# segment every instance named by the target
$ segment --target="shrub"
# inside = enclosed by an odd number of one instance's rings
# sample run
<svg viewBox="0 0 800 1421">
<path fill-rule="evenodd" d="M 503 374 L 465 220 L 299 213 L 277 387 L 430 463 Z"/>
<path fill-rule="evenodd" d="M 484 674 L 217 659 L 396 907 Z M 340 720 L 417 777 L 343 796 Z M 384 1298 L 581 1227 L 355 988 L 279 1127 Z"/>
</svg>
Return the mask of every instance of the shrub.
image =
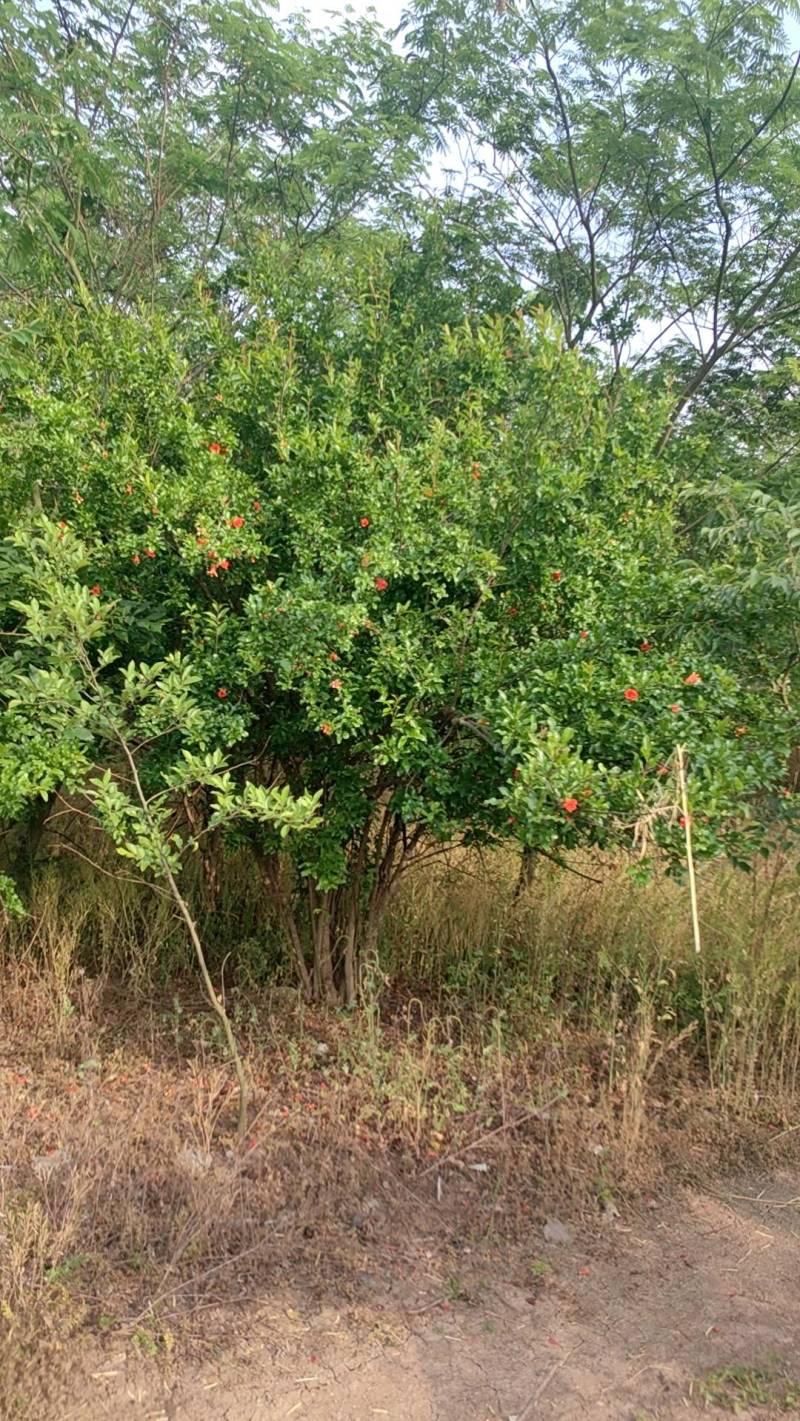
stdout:
<svg viewBox="0 0 800 1421">
<path fill-rule="evenodd" d="M 656 844 L 679 861 L 685 841 L 670 777 L 678 742 L 689 756 L 696 852 L 747 858 L 759 835 L 756 792 L 780 784 L 789 727 L 779 696 L 750 691 L 704 655 L 692 631 L 692 588 L 676 556 L 673 480 L 652 449 L 663 414 L 647 390 L 623 380 L 610 398 L 595 365 L 563 345 L 547 321 L 494 320 L 437 331 L 396 305 L 379 262 L 341 272 L 328 259 L 263 271 L 245 325 L 236 329 L 200 302 L 182 350 L 159 321 L 107 312 L 56 318 L 31 347 L 29 373 L 3 411 L 2 448 L 12 467 L 4 518 L 17 537 L 3 564 L 6 586 L 51 586 L 47 610 L 27 602 L 25 638 L 11 613 L 4 671 L 5 815 L 18 815 L 25 799 L 79 778 L 100 753 L 51 716 L 43 739 L 19 688 L 53 674 L 55 576 L 92 633 L 92 674 L 124 704 L 128 662 L 187 676 L 186 712 L 151 707 L 160 735 L 134 726 L 144 783 L 156 794 L 170 786 L 188 798 L 202 834 L 215 820 L 201 775 L 191 787 L 171 779 L 177 751 L 223 756 L 241 796 L 251 785 L 320 805 L 316 825 L 286 839 L 268 822 L 231 824 L 228 838 L 248 837 L 270 882 L 305 994 L 351 1002 L 392 893 L 404 871 L 451 843 L 494 844 L 508 838 L 549 857 L 581 845 Z"/>
</svg>

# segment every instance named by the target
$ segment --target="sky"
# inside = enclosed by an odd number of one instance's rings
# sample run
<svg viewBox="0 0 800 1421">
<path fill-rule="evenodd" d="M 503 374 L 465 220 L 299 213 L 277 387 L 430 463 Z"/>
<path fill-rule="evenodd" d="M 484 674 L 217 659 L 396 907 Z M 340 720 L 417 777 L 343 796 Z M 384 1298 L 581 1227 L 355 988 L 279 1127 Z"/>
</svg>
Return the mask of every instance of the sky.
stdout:
<svg viewBox="0 0 800 1421">
<path fill-rule="evenodd" d="M 364 0 L 353 0 L 348 4 L 331 2 L 333 0 L 304 0 L 280 0 L 278 8 L 283 16 L 298 10 L 306 11 L 314 24 L 323 27 L 330 25 L 337 14 L 347 13 L 361 15 L 373 10 L 380 21 L 388 28 L 396 26 L 406 5 L 406 0 Z"/>
<path fill-rule="evenodd" d="M 339 3 L 329 0 L 293 0 L 279 0 L 278 7 L 279 13 L 284 15 L 300 10 L 306 11 L 314 24 L 325 28 L 334 21 L 336 14 L 347 12 L 357 15 L 365 14 L 371 9 L 387 28 L 394 28 L 398 23 L 401 15 L 406 7 L 407 0 L 352 0 L 350 4 Z M 800 21 L 787 17 L 786 24 L 787 32 L 794 48 L 800 47 Z"/>
</svg>

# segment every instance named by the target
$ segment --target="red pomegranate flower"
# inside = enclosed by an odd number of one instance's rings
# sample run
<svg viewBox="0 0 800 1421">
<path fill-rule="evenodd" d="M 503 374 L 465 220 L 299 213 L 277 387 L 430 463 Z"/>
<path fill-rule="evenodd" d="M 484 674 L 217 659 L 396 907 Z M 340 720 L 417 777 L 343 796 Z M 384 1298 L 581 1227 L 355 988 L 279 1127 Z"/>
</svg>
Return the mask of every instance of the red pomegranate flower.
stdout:
<svg viewBox="0 0 800 1421">
<path fill-rule="evenodd" d="M 669 706 L 670 711 L 675 714 L 680 713 L 681 709 L 681 705 L 674 703 Z"/>
<path fill-rule="evenodd" d="M 199 534 L 196 538 L 196 544 L 201 547 L 205 546 L 207 542 L 207 537 Z"/>
<path fill-rule="evenodd" d="M 588 630 L 581 630 L 579 633 L 580 638 L 584 639 L 588 639 L 589 634 Z"/>
<path fill-rule="evenodd" d="M 133 553 L 131 560 L 134 565 L 139 565 L 141 560 L 139 553 Z"/>
<path fill-rule="evenodd" d="M 335 678 L 331 680 L 330 685 L 331 689 L 338 691 L 341 689 L 343 683 L 340 678 Z"/>
<path fill-rule="evenodd" d="M 563 574 L 560 570 L 553 570 L 550 575 L 552 581 L 557 582 L 561 582 Z"/>
<path fill-rule="evenodd" d="M 691 686 L 697 685 L 701 682 L 702 678 L 698 672 L 692 672 L 684 678 L 684 684 Z"/>
<path fill-rule="evenodd" d="M 211 442 L 208 446 L 209 451 L 213 454 L 218 455 L 222 454 L 223 447 L 220 443 L 216 442 Z"/>
<path fill-rule="evenodd" d="M 686 828 L 687 824 L 691 822 L 690 818 L 682 814 L 679 818 L 679 824 L 681 828 Z"/>
<path fill-rule="evenodd" d="M 641 652 L 647 653 L 652 649 L 652 645 L 649 641 L 645 639 L 640 643 L 639 648 Z"/>
<path fill-rule="evenodd" d="M 562 800 L 562 806 L 567 814 L 572 814 L 579 808 L 579 801 L 575 798 L 569 797 Z"/>
<path fill-rule="evenodd" d="M 228 692 L 227 688 L 223 687 L 219 687 L 217 691 L 217 697 L 222 700 L 226 699 L 228 696 Z"/>
<path fill-rule="evenodd" d="M 217 578 L 218 574 L 217 568 L 214 564 L 207 569 L 207 576 Z"/>
<path fill-rule="evenodd" d="M 370 519 L 367 517 L 362 517 L 359 521 L 360 527 L 364 529 L 368 528 L 370 525 Z"/>
<path fill-rule="evenodd" d="M 473 480 L 478 480 L 480 477 L 480 465 L 476 462 L 472 462 L 471 473 Z"/>
<path fill-rule="evenodd" d="M 156 551 L 151 547 L 149 547 L 144 550 L 145 552 L 145 556 L 153 560 L 156 556 Z"/>
<path fill-rule="evenodd" d="M 326 722 L 321 725 L 320 729 L 322 734 L 330 736 L 332 732 L 332 728 L 330 724 Z"/>
<path fill-rule="evenodd" d="M 219 559 L 218 567 L 226 571 L 229 570 L 230 564 L 229 560 L 227 558 Z"/>
<path fill-rule="evenodd" d="M 329 660 L 336 663 L 339 659 L 338 653 L 334 651 L 329 653 Z"/>
<path fill-rule="evenodd" d="M 251 506 L 253 511 L 257 512 L 261 510 L 261 502 L 257 499 L 253 499 Z"/>
<path fill-rule="evenodd" d="M 245 520 L 243 516 L 237 515 L 230 519 L 230 528 L 239 529 L 244 526 Z"/>
<path fill-rule="evenodd" d="M 747 734 L 748 730 L 748 725 L 741 725 L 735 728 L 735 734 L 737 737 L 741 737 Z"/>
<path fill-rule="evenodd" d="M 90 589 L 90 595 L 94 597 L 101 597 L 101 588 L 99 584 L 94 584 Z"/>
<path fill-rule="evenodd" d="M 384 592 L 388 587 L 388 580 L 382 577 L 378 576 L 374 580 L 374 587 L 380 592 Z"/>
<path fill-rule="evenodd" d="M 639 698 L 639 692 L 635 688 L 629 687 L 624 692 L 625 699 L 631 702 L 636 702 Z"/>
<path fill-rule="evenodd" d="M 669 766 L 666 764 L 660 764 L 657 769 L 657 775 L 664 776 L 669 774 Z"/>
</svg>

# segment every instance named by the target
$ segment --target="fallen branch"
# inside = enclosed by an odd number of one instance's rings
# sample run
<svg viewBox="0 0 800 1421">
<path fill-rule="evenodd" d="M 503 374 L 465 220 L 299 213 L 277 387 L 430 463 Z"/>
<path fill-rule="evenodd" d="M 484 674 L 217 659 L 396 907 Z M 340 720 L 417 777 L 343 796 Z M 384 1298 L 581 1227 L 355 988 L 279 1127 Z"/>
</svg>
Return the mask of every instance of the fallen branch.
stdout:
<svg viewBox="0 0 800 1421">
<path fill-rule="evenodd" d="M 549 1101 L 543 1105 L 527 1112 L 513 1121 L 509 1121 L 482 1135 L 465 1145 L 436 1161 L 423 1171 L 419 1178 L 424 1178 L 430 1173 L 455 1160 L 466 1151 L 477 1147 L 487 1142 L 505 1131 L 514 1129 L 527 1122 L 534 1119 L 546 1119 L 548 1111 L 555 1105 L 566 1098 L 566 1093 L 561 1091 Z"/>
<path fill-rule="evenodd" d="M 134 1328 L 146 1317 L 152 1315 L 156 1307 L 167 1298 L 203 1282 L 208 1278 L 258 1252 L 274 1239 L 275 1235 L 271 1233 L 254 1244 L 233 1256 L 225 1259 L 201 1273 L 183 1281 L 175 1283 L 159 1292 L 155 1297 L 149 1300 L 146 1307 L 135 1317 L 123 1320 L 121 1325 Z M 264 1226 L 276 1222 L 273 1220 L 266 1220 Z"/>
<path fill-rule="evenodd" d="M 716 1197 L 727 1201 L 746 1202 L 762 1205 L 766 1207 L 783 1208 L 795 1207 L 800 1205 L 800 1195 L 786 1200 L 778 1200 L 765 1198 L 761 1195 L 755 1196 L 726 1193 L 717 1193 Z"/>
<path fill-rule="evenodd" d="M 515 1421 L 524 1421 L 538 1405 L 539 1400 L 549 1384 L 558 1371 L 563 1368 L 579 1348 L 581 1344 L 577 1344 L 562 1358 L 557 1360 L 549 1370 L 536 1390 L 524 1407 L 522 1412 L 516 1416 Z"/>
<path fill-rule="evenodd" d="M 406 1315 L 413 1316 L 420 1315 L 440 1305 L 447 1300 L 446 1294 L 435 1298 L 429 1302 L 414 1308 L 405 1308 Z"/>
</svg>

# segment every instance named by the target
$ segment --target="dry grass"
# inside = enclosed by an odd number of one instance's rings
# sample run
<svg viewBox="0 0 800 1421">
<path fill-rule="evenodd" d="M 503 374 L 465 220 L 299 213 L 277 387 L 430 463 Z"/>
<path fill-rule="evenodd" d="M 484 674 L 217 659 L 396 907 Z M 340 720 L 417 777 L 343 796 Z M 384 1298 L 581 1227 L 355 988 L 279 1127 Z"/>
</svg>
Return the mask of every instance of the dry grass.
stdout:
<svg viewBox="0 0 800 1421">
<path fill-rule="evenodd" d="M 640 1052 L 642 1032 L 650 1038 L 648 1056 L 676 1036 L 696 1032 L 691 1052 L 701 1056 L 711 1084 L 731 1106 L 745 1111 L 773 1099 L 779 1109 L 796 1101 L 800 1058 L 800 888 L 796 861 L 777 853 L 768 861 L 758 860 L 749 875 L 716 863 L 698 876 L 703 953 L 695 954 L 686 886 L 664 877 L 637 886 L 625 865 L 578 865 L 601 882 L 586 881 L 546 864 L 521 900 L 513 900 L 514 865 L 494 860 L 487 870 L 467 860 L 410 881 L 390 927 L 386 952 L 392 970 L 411 983 L 430 983 L 437 1007 L 501 1012 L 511 1034 L 539 1041 L 568 1029 L 605 1035 L 609 1041 L 611 1073 L 632 1068 L 630 1058 L 620 1063 L 620 1037 L 636 1036 L 635 1052 Z"/>
<path fill-rule="evenodd" d="M 618 1193 L 657 1185 L 669 1171 L 696 1171 L 749 1148 L 779 1150 L 794 1143 L 800 1046 L 797 876 L 794 865 L 777 855 L 748 877 L 717 867 L 700 879 L 703 955 L 694 955 L 686 893 L 666 880 L 639 888 L 617 867 L 599 885 L 546 869 L 520 901 L 513 901 L 514 864 L 500 860 L 488 872 L 466 858 L 410 881 L 387 929 L 382 960 L 365 981 L 366 1009 L 356 1017 L 303 1010 L 289 986 L 263 986 L 275 970 L 279 944 L 245 865 L 236 865 L 215 922 L 222 943 L 244 945 L 228 966 L 231 1001 L 255 1087 L 253 1124 L 243 1147 L 234 1144 L 233 1082 L 222 1045 L 185 972 L 188 955 L 172 920 L 136 889 L 117 890 L 53 868 L 40 879 L 27 935 L 6 933 L 3 969 L 4 1007 L 0 1053 L 0 1311 L 8 1377 L 22 1344 L 91 1329 L 123 1328 L 147 1346 L 170 1348 L 184 1321 L 209 1300 L 243 1299 L 291 1274 L 317 1287 L 348 1288 L 369 1253 L 369 1200 L 389 1198 L 408 1247 L 424 1225 L 426 1203 L 445 1182 L 451 1236 L 512 1239 L 551 1209 L 598 1212 Z M 540 1120 L 535 1109 L 563 1096 Z"/>
</svg>

